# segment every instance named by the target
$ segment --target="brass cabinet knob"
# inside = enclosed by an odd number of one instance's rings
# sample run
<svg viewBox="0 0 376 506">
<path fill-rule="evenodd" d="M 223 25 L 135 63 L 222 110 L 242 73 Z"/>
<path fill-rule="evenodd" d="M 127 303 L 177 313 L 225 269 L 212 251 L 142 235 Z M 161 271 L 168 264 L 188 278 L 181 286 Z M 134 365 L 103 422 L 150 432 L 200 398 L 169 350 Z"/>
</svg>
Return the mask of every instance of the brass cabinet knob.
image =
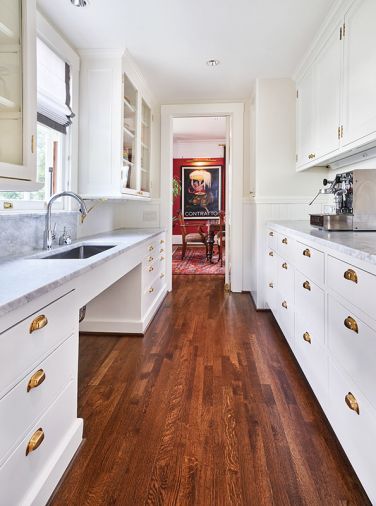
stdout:
<svg viewBox="0 0 376 506">
<path fill-rule="evenodd" d="M 161 256 L 160 259 L 162 261 L 165 259 L 164 256 Z"/>
<path fill-rule="evenodd" d="M 287 309 L 288 308 L 287 303 L 286 301 L 283 301 L 281 305 L 282 305 L 283 308 Z"/>
<path fill-rule="evenodd" d="M 153 293 L 154 292 L 154 288 L 152 287 L 151 288 L 150 287 L 148 291 L 150 292 L 148 293 Z"/>
<path fill-rule="evenodd" d="M 316 154 L 314 153 L 312 153 L 308 155 L 309 160 L 310 159 L 314 159 L 316 156 Z"/>
<path fill-rule="evenodd" d="M 355 283 L 358 283 L 358 277 L 356 272 L 352 269 L 348 269 L 344 274 L 344 278 L 347 280 L 351 281 Z"/>
<path fill-rule="evenodd" d="M 155 259 L 151 256 L 149 256 L 148 261 L 151 262 Z"/>
<path fill-rule="evenodd" d="M 355 319 L 350 316 L 348 316 L 344 321 L 344 323 L 345 327 L 352 331 L 356 333 L 359 333 L 359 330 L 358 325 Z"/>
<path fill-rule="evenodd" d="M 307 247 L 303 252 L 303 256 L 310 257 L 311 257 L 311 252 Z"/>
<path fill-rule="evenodd" d="M 273 257 L 274 255 L 273 251 L 270 251 L 269 254 L 270 257 Z"/>
<path fill-rule="evenodd" d="M 309 282 L 310 281 L 305 281 L 302 286 L 303 286 L 303 288 L 309 291 L 311 291 L 311 286 Z"/>
<path fill-rule="evenodd" d="M 149 253 L 150 252 L 154 250 L 154 248 L 151 244 L 148 249 L 149 249 Z"/>
<path fill-rule="evenodd" d="M 39 315 L 32 321 L 29 330 L 30 334 L 43 328 L 48 324 L 48 320 L 46 316 L 44 315 Z"/>
<path fill-rule="evenodd" d="M 359 404 L 358 402 L 354 395 L 350 392 L 345 396 L 345 401 L 347 405 L 351 410 L 356 412 L 359 416 L 360 412 Z"/>
<path fill-rule="evenodd" d="M 288 244 L 288 240 L 289 239 L 285 238 L 283 240 L 282 238 L 282 243 L 286 245 Z"/>
<path fill-rule="evenodd" d="M 164 251 L 164 249 L 162 247 L 160 250 L 160 253 L 163 253 Z"/>
<path fill-rule="evenodd" d="M 288 269 L 288 266 L 286 262 L 285 261 L 282 265 L 282 268 L 286 270 Z"/>
<path fill-rule="evenodd" d="M 269 234 L 270 237 L 273 237 L 274 236 L 274 232 L 272 231 L 270 231 Z"/>
<path fill-rule="evenodd" d="M 154 269 L 153 265 L 152 267 L 151 265 L 148 270 L 150 272 L 152 272 Z"/>
<path fill-rule="evenodd" d="M 164 244 L 165 242 L 162 238 L 160 241 L 160 244 Z"/>
<path fill-rule="evenodd" d="M 44 439 L 44 432 L 42 428 L 39 428 L 32 436 L 29 441 L 26 448 L 26 456 L 30 453 L 34 451 L 40 446 Z"/>
<path fill-rule="evenodd" d="M 160 276 L 161 279 L 164 278 L 165 274 L 163 273 L 161 273 Z"/>
<path fill-rule="evenodd" d="M 274 284 L 271 282 L 270 281 L 269 286 L 270 288 L 274 288 Z"/>
<path fill-rule="evenodd" d="M 310 334 L 307 332 L 306 331 L 303 335 L 303 337 L 304 341 L 305 341 L 310 344 L 311 344 L 312 341 L 311 338 Z"/>
<path fill-rule="evenodd" d="M 44 372 L 42 368 L 32 375 L 28 383 L 27 389 L 27 393 L 28 392 L 33 389 L 36 388 L 42 384 L 46 378 L 45 372 Z"/>
</svg>

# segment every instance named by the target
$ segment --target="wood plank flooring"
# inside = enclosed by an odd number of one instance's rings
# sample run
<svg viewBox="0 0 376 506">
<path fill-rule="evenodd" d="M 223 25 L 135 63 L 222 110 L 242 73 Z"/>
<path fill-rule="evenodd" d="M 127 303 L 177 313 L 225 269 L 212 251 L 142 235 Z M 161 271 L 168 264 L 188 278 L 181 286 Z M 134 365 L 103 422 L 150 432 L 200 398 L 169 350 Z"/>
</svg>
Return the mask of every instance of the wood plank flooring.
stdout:
<svg viewBox="0 0 376 506">
<path fill-rule="evenodd" d="M 167 298 L 144 338 L 82 335 L 80 348 L 79 415 L 84 418 L 86 442 L 52 501 L 53 506 L 116 505 L 126 506 L 153 505 L 221 506 L 228 505 L 352 505 L 361 506 L 370 504 L 271 314 L 255 312 L 248 294 L 224 294 L 222 278 L 199 276 L 179 276 L 174 279 L 174 291 Z"/>
</svg>

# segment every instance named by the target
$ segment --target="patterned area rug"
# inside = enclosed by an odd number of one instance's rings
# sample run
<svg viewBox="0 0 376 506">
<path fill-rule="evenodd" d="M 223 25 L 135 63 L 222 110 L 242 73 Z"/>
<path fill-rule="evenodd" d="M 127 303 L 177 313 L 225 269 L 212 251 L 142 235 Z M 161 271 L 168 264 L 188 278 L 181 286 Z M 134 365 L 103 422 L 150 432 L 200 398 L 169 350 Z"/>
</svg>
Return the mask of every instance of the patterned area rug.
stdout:
<svg viewBox="0 0 376 506">
<path fill-rule="evenodd" d="M 202 275 L 225 275 L 225 270 L 224 261 L 222 267 L 220 266 L 220 262 L 218 262 L 217 250 L 215 247 L 215 254 L 213 257 L 213 263 L 210 263 L 206 260 L 205 247 L 188 247 L 186 253 L 184 260 L 181 259 L 181 246 L 174 246 L 173 253 L 172 264 L 173 274 L 187 275 L 191 274 Z"/>
</svg>

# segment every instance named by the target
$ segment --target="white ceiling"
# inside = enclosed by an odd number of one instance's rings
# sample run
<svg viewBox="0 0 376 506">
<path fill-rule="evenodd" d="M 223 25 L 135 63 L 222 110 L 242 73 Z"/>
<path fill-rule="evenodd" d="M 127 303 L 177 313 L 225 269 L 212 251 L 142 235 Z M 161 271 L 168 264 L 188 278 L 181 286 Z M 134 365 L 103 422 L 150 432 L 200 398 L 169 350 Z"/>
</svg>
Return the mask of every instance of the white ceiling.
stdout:
<svg viewBox="0 0 376 506">
<path fill-rule="evenodd" d="M 75 8 L 69 0 L 38 0 L 39 7 L 76 48 L 108 48 L 123 47 L 128 49 L 158 98 L 165 103 L 199 100 L 219 100 L 240 99 L 248 97 L 255 77 L 269 78 L 289 77 L 307 49 L 321 23 L 335 0 L 91 0 L 87 8 Z M 218 67 L 208 68 L 205 61 L 212 58 L 220 59 L 221 63 Z"/>
<path fill-rule="evenodd" d="M 192 118 L 177 118 L 173 119 L 173 129 L 174 141 L 206 140 L 226 140 L 226 117 L 194 117 Z"/>
</svg>

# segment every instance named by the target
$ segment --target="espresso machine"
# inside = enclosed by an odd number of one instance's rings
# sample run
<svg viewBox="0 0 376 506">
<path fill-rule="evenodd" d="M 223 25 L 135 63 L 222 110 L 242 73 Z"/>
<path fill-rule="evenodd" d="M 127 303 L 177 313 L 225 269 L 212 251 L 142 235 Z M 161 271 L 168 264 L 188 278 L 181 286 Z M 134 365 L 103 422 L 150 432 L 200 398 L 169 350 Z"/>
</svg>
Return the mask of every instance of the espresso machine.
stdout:
<svg viewBox="0 0 376 506">
<path fill-rule="evenodd" d="M 376 231 L 376 169 L 359 169 L 339 174 L 331 181 L 324 179 L 323 184 L 324 188 L 320 189 L 316 196 L 312 201 L 310 205 L 314 202 L 319 195 L 326 194 L 331 194 L 334 196 L 335 208 L 335 213 L 321 214 L 310 214 L 310 224 L 314 227 L 320 228 L 325 230 L 340 231 Z"/>
</svg>

